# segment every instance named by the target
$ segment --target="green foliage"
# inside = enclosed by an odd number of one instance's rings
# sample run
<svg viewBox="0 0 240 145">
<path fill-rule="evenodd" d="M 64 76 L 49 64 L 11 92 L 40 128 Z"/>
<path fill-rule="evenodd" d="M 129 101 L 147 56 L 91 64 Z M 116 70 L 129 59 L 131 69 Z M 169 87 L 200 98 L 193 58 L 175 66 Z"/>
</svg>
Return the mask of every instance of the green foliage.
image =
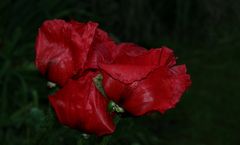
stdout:
<svg viewBox="0 0 240 145">
<path fill-rule="evenodd" d="M 46 145 L 63 144 L 84 145 L 97 143 L 102 145 L 107 143 L 117 145 L 127 144 L 132 145 L 187 145 L 237 145 L 240 141 L 238 135 L 240 130 L 239 103 L 240 99 L 237 91 L 239 87 L 239 60 L 240 16 L 239 2 L 232 0 L 227 1 L 219 0 L 187 0 L 183 1 L 177 0 L 151 0 L 147 1 L 141 0 L 118 1 L 108 0 L 83 0 L 79 1 L 75 0 L 62 1 L 58 0 L 43 0 L 39 1 L 29 0 L 0 0 L 0 107 L 1 111 L 0 118 L 0 145 Z M 47 82 L 38 72 L 34 66 L 34 42 L 38 29 L 44 20 L 53 18 L 74 19 L 81 21 L 98 21 L 103 29 L 111 33 L 114 38 L 120 42 L 124 41 L 135 42 L 148 48 L 166 45 L 175 49 L 176 54 L 180 57 L 179 61 L 187 64 L 194 84 L 185 95 L 175 109 L 169 111 L 164 115 L 154 114 L 138 118 L 125 118 L 121 120 L 115 133 L 111 136 L 105 139 L 94 136 L 88 136 L 76 130 L 71 129 L 59 124 L 48 102 L 49 91 L 46 86 Z"/>
</svg>

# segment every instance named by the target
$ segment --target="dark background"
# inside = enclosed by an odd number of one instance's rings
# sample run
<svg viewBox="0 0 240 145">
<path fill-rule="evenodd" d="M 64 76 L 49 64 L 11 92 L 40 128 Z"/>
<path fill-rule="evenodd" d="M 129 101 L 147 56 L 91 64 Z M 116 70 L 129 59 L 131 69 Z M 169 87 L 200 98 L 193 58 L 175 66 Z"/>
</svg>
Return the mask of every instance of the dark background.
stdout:
<svg viewBox="0 0 240 145">
<path fill-rule="evenodd" d="M 46 81 L 38 72 L 34 66 L 34 42 L 38 29 L 44 20 L 58 18 L 68 20 L 72 19 L 84 22 L 91 20 L 99 22 L 101 28 L 108 32 L 119 42 L 134 42 L 147 48 L 155 48 L 164 45 L 174 49 L 179 64 L 185 63 L 192 78 L 192 85 L 188 92 L 184 94 L 180 102 L 175 109 L 167 111 L 163 116 L 157 113 L 143 117 L 123 119 L 118 126 L 116 131 L 110 140 L 110 144 L 119 145 L 233 145 L 240 144 L 240 97 L 238 93 L 240 80 L 239 56 L 240 42 L 240 1 L 236 0 L 122 0 L 68 0 L 64 1 L 56 0 L 43 0 L 39 1 L 29 0 L 0 0 L 0 7 L 0 123 L 0 145 L 7 145 L 71 145 L 93 144 L 93 142 L 101 140 L 101 138 L 92 137 L 85 139 L 80 132 L 63 126 L 57 123 L 49 105 L 47 97 L 49 91 L 46 86 Z"/>
</svg>

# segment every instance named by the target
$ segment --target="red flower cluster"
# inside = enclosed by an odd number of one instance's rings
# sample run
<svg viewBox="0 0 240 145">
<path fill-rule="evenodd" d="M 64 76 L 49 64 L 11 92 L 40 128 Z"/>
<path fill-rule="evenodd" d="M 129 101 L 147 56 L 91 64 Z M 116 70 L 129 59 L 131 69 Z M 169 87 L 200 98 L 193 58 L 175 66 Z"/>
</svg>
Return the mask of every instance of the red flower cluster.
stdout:
<svg viewBox="0 0 240 145">
<path fill-rule="evenodd" d="M 88 133 L 92 133 L 98 135 L 106 135 L 114 132 L 115 126 L 113 119 L 115 113 L 110 112 L 107 110 L 109 102 L 113 101 L 129 113 L 135 116 L 143 115 L 149 112 L 156 111 L 163 112 L 175 106 L 184 92 L 191 85 L 190 77 L 186 72 L 185 65 L 175 66 L 176 60 L 171 49 L 165 47 L 147 50 L 134 44 L 127 43 L 117 44 L 109 37 L 107 33 L 97 27 L 97 23 L 90 22 L 86 23 L 81 23 L 73 21 L 67 22 L 60 20 L 49 20 L 44 23 L 39 30 L 35 45 L 36 53 L 35 63 L 40 72 L 47 77 L 47 79 L 59 85 L 61 89 L 49 97 L 50 102 L 54 109 L 60 122 L 70 127 L 75 128 Z M 100 89 L 94 81 L 99 75 L 103 77 L 100 85 Z"/>
</svg>

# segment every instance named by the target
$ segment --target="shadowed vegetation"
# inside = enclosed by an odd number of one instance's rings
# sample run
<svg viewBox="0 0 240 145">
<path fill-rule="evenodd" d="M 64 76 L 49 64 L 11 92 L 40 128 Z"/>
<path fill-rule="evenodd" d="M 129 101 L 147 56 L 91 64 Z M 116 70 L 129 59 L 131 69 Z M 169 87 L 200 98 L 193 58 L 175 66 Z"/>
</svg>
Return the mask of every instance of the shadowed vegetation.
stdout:
<svg viewBox="0 0 240 145">
<path fill-rule="evenodd" d="M 117 130 L 110 139 L 110 144 L 119 145 L 125 144 L 134 145 L 233 145 L 240 143 L 239 133 L 240 127 L 239 105 L 240 99 L 238 93 L 240 78 L 239 58 L 240 38 L 240 2 L 235 0 L 224 1 L 220 0 L 170 0 L 128 0 L 121 0 L 117 1 L 109 0 L 70 0 L 66 1 L 50 0 L 33 1 L 29 0 L 0 0 L 0 7 L 0 132 L 0 145 L 51 145 L 55 144 L 62 145 L 68 144 L 79 145 L 94 144 L 95 141 L 99 142 L 103 139 L 92 136 L 88 139 L 81 132 L 60 125 L 53 114 L 47 98 L 49 91 L 46 86 L 46 80 L 39 74 L 34 65 L 34 42 L 38 29 L 44 20 L 58 18 L 67 20 L 90 21 L 96 21 L 100 23 L 100 27 L 108 32 L 119 42 L 134 42 L 147 48 L 158 47 L 165 45 L 174 49 L 176 54 L 179 58 L 178 62 L 187 64 L 188 70 L 192 77 L 192 86 L 182 99 L 175 109 L 168 111 L 164 116 L 157 113 L 143 117 L 123 119 L 117 127 Z"/>
</svg>

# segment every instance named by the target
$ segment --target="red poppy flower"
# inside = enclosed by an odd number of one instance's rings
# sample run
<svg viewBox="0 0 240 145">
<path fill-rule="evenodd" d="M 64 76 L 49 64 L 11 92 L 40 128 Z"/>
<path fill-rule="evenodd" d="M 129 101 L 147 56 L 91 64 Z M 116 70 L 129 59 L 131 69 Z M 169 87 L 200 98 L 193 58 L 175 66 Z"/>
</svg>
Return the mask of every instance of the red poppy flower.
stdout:
<svg viewBox="0 0 240 145">
<path fill-rule="evenodd" d="M 185 65 L 175 66 L 175 58 L 172 51 L 166 48 L 153 49 L 149 51 L 134 44 L 128 43 L 123 43 L 116 46 L 107 33 L 97 27 L 97 23 L 90 22 L 86 23 L 81 23 L 73 21 L 67 22 L 60 20 L 52 20 L 44 22 L 41 27 L 37 36 L 35 49 L 36 51 L 36 58 L 35 63 L 40 72 L 44 75 L 51 81 L 60 85 L 61 89 L 49 97 L 50 102 L 54 109 L 60 122 L 70 127 L 78 129 L 85 132 L 100 135 L 104 135 L 112 133 L 115 128 L 113 121 L 113 115 L 106 110 L 110 99 L 116 102 L 126 110 L 134 115 L 142 115 L 148 112 L 155 111 L 163 112 L 172 107 L 176 104 L 183 93 L 191 83 L 190 76 L 186 73 L 186 69 Z M 93 79 L 102 71 L 103 79 L 102 83 L 108 98 L 104 97 L 99 90 L 99 86 L 93 83 Z M 115 104 L 115 108 L 122 112 L 121 108 Z"/>
<path fill-rule="evenodd" d="M 81 23 L 74 21 L 66 22 L 63 20 L 50 20 L 44 22 L 39 31 L 36 41 L 35 48 L 36 56 L 35 63 L 37 67 L 42 74 L 47 76 L 48 80 L 49 80 L 63 86 L 66 81 L 76 75 L 80 75 L 83 71 L 89 68 L 97 69 L 97 62 L 107 62 L 111 60 L 111 57 L 115 55 L 115 51 L 111 50 L 115 47 L 115 44 L 108 36 L 105 32 L 97 28 L 98 24 L 91 22 L 85 23 Z"/>
<path fill-rule="evenodd" d="M 57 116 L 61 123 L 66 125 L 70 127 L 78 129 L 87 133 L 92 133 L 98 135 L 103 135 L 113 133 L 115 126 L 112 119 L 113 116 L 107 111 L 107 107 L 108 99 L 101 95 L 101 94 L 96 88 L 93 82 L 93 78 L 98 74 L 95 72 L 88 72 L 79 79 L 77 80 L 69 80 L 64 86 L 64 87 L 54 94 L 49 97 L 50 102 L 52 105 L 57 115 Z"/>
<path fill-rule="evenodd" d="M 155 111 L 164 112 L 169 109 L 175 106 L 175 105 L 191 83 L 190 76 L 186 73 L 186 69 L 185 65 L 174 66 L 176 62 L 173 51 L 165 47 L 164 48 L 152 49 L 148 51 L 144 51 L 137 55 L 130 55 L 133 53 L 119 53 L 113 63 L 109 64 L 100 64 L 103 74 L 103 83 L 104 89 L 108 97 L 116 102 L 122 106 L 126 110 L 132 114 L 137 116 L 142 115 L 149 112 Z M 139 50 L 136 46 L 135 49 L 129 48 L 132 51 L 138 52 Z M 129 50 L 127 45 L 123 45 L 125 50 Z"/>
</svg>

